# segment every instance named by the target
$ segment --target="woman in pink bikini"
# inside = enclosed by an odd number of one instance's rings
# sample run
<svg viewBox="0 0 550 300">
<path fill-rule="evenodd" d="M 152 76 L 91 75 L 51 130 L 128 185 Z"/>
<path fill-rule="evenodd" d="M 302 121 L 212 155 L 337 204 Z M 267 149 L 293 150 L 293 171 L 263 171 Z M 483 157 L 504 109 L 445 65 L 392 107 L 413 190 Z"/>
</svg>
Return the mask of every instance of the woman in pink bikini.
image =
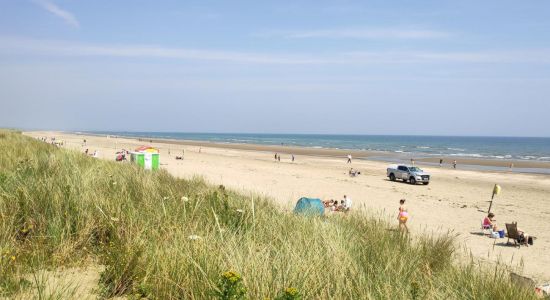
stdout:
<svg viewBox="0 0 550 300">
<path fill-rule="evenodd" d="M 399 222 L 399 226 L 400 230 L 403 230 L 408 233 L 409 232 L 406 223 L 408 219 L 409 215 L 407 209 L 405 205 L 405 199 L 401 199 L 400 202 L 399 212 L 397 218 Z"/>
</svg>

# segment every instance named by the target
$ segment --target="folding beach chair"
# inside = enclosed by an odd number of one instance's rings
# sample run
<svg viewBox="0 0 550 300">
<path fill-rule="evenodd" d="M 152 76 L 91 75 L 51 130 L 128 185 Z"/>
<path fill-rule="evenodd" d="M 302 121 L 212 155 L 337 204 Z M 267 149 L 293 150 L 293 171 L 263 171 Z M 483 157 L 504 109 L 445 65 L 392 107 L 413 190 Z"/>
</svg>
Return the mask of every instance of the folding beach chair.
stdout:
<svg viewBox="0 0 550 300">
<path fill-rule="evenodd" d="M 515 245 L 519 247 L 521 247 L 521 243 L 523 243 L 524 238 L 523 236 L 519 234 L 517 227 L 517 222 L 514 222 L 510 224 L 506 223 L 507 235 L 508 239 L 507 243 L 510 244 L 510 239 L 513 239 Z"/>
</svg>

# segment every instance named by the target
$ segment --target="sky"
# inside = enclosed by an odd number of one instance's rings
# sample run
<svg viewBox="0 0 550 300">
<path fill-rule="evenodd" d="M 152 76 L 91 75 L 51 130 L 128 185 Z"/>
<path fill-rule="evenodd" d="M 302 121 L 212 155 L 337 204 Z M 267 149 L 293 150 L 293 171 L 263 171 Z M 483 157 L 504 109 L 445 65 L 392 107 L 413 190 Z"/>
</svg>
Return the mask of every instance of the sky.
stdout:
<svg viewBox="0 0 550 300">
<path fill-rule="evenodd" d="M 550 136 L 550 0 L 517 1 L 321 1 L 156 1 L 134 0 L 130 1 L 26 0 L 0 0 L 0 126 L 26 129 L 131 131 L 286 133 L 444 135 L 517 136 Z"/>
</svg>

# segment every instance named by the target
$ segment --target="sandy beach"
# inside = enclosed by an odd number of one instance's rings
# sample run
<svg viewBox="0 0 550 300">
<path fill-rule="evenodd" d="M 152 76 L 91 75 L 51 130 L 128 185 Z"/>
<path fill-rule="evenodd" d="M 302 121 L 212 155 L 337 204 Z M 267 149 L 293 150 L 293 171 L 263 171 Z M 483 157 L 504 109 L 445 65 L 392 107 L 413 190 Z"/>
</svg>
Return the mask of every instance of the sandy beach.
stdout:
<svg viewBox="0 0 550 300">
<path fill-rule="evenodd" d="M 418 161 L 419 165 L 432 174 L 432 182 L 427 186 L 414 186 L 399 182 L 391 182 L 386 177 L 387 163 L 365 159 L 355 160 L 350 166 L 343 157 L 348 153 L 341 150 L 317 151 L 312 149 L 269 146 L 243 145 L 218 145 L 210 143 L 155 140 L 151 142 L 128 138 L 97 136 L 55 132 L 25 132 L 31 137 L 54 137 L 65 142 L 64 147 L 82 152 L 87 148 L 91 154 L 97 150 L 101 158 L 112 160 L 117 149 L 132 149 L 145 144 L 161 148 L 161 167 L 176 176 L 183 178 L 201 176 L 213 184 L 221 184 L 238 191 L 263 195 L 271 198 L 284 209 L 290 210 L 297 199 L 303 196 L 316 197 L 324 199 L 342 199 L 344 193 L 353 199 L 354 210 L 363 209 L 397 223 L 396 217 L 400 199 L 405 197 L 411 217 L 409 225 L 413 235 L 428 232 L 440 233 L 450 231 L 458 235 L 458 241 L 464 245 L 465 253 L 471 252 L 474 257 L 486 261 L 500 261 L 509 265 L 515 270 L 534 278 L 539 282 L 550 281 L 550 221 L 550 175 L 454 170 L 447 166 L 441 168 Z M 492 211 L 496 214 L 497 225 L 503 229 L 505 223 L 518 222 L 518 226 L 536 238 L 534 246 L 518 248 L 506 245 L 507 239 L 493 239 L 480 235 L 480 224 L 488 207 L 493 186 L 497 183 L 502 187 L 502 193 L 495 197 Z M 347 173 L 351 166 L 360 171 L 362 175 L 350 178 Z M 274 151 L 281 153 L 281 162 L 274 161 Z M 185 150 L 184 160 L 175 160 L 175 156 L 181 156 Z M 291 162 L 290 153 L 295 155 L 296 160 Z M 353 153 L 355 157 L 362 157 L 361 153 Z M 88 142 L 83 145 L 84 138 Z"/>
</svg>

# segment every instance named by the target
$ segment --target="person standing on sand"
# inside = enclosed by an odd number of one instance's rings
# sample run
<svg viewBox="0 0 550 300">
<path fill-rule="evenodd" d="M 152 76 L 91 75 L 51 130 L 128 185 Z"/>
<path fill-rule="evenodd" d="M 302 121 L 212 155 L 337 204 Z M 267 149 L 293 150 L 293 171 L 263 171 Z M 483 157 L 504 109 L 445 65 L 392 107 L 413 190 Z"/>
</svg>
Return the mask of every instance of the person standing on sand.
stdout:
<svg viewBox="0 0 550 300">
<path fill-rule="evenodd" d="M 399 222 L 399 229 L 403 231 L 404 230 L 407 234 L 409 231 L 407 225 L 407 223 L 406 225 L 409 215 L 407 209 L 405 205 L 405 199 L 401 199 L 400 202 L 399 212 L 397 218 Z"/>
<path fill-rule="evenodd" d="M 439 162 L 439 167 L 442 167 L 443 161 L 443 159 L 440 159 Z"/>
<path fill-rule="evenodd" d="M 343 210 L 346 212 L 350 210 L 352 205 L 352 201 L 351 198 L 350 198 L 345 195 L 344 196 L 342 202 L 343 200 Z"/>
<path fill-rule="evenodd" d="M 457 163 L 457 162 L 455 159 L 453 162 L 453 168 L 456 169 Z"/>
<path fill-rule="evenodd" d="M 352 163 L 352 155 L 350 154 L 348 154 L 347 159 L 347 163 Z"/>
<path fill-rule="evenodd" d="M 414 158 L 411 158 L 411 165 L 414 166 L 415 165 L 415 161 Z"/>
<path fill-rule="evenodd" d="M 276 153 L 275 152 L 274 159 L 277 160 L 278 154 Z"/>
<path fill-rule="evenodd" d="M 281 159 L 280 153 L 277 157 L 277 159 L 280 163 Z"/>
<path fill-rule="evenodd" d="M 292 162 L 296 161 L 295 160 L 295 158 L 293 154 L 292 153 L 291 158 Z"/>
</svg>

